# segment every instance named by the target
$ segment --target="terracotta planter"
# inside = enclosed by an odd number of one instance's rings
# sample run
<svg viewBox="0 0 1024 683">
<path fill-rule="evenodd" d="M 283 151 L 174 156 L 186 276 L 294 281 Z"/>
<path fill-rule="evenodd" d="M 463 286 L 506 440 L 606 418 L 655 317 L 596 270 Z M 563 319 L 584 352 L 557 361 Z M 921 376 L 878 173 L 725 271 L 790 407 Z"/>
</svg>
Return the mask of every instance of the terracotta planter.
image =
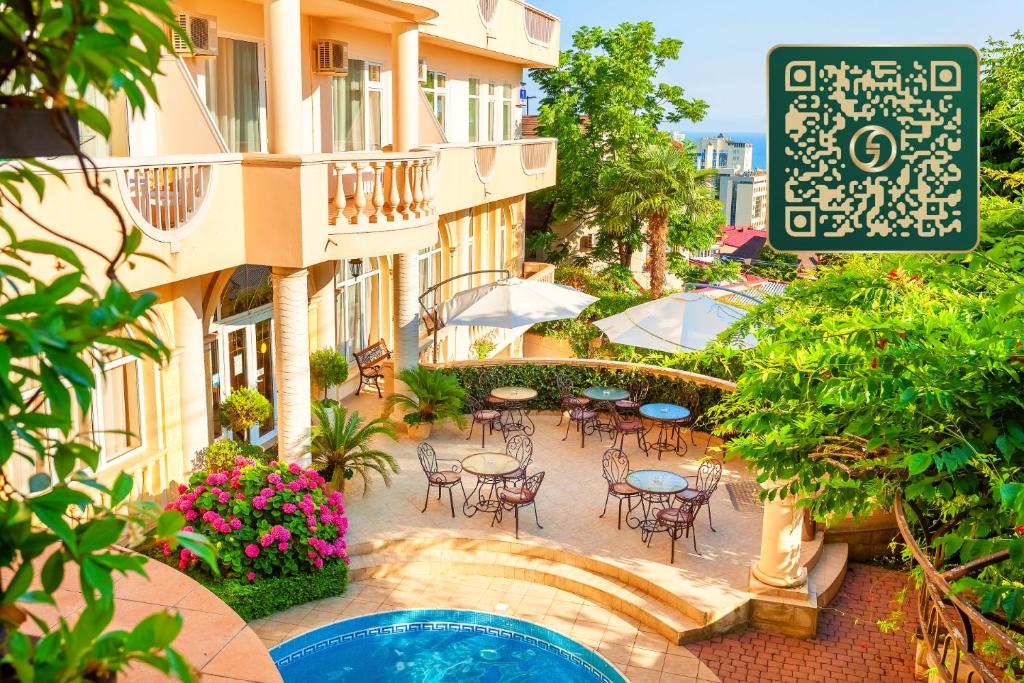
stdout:
<svg viewBox="0 0 1024 683">
<path fill-rule="evenodd" d="M 420 441 L 427 439 L 430 435 L 432 430 L 432 423 L 428 422 L 420 422 L 422 423 L 411 424 L 407 424 L 407 431 L 410 438 Z"/>
<path fill-rule="evenodd" d="M 54 114 L 51 110 L 14 107 L 0 107 L 0 158 L 20 158 L 62 156 L 74 154 L 80 144 L 77 119 L 65 111 Z M 70 130 L 73 145 L 60 133 L 55 125 L 55 116 L 64 116 Z"/>
</svg>

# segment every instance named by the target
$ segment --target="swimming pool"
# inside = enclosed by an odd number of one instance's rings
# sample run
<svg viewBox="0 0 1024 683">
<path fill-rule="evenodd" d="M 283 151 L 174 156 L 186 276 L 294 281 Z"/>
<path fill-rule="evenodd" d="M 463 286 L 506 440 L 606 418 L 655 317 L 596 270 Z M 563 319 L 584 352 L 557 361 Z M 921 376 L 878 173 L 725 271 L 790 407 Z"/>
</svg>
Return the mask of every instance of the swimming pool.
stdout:
<svg viewBox="0 0 1024 683">
<path fill-rule="evenodd" d="M 601 656 L 576 642 L 549 629 L 519 619 L 473 611 L 432 609 L 392 611 L 343 620 L 316 629 L 274 647 L 270 652 L 285 682 L 296 683 L 308 681 L 441 683 L 451 681 L 470 683 L 524 683 L 528 681 L 549 681 L 561 683 L 627 683 L 625 678 Z"/>
</svg>

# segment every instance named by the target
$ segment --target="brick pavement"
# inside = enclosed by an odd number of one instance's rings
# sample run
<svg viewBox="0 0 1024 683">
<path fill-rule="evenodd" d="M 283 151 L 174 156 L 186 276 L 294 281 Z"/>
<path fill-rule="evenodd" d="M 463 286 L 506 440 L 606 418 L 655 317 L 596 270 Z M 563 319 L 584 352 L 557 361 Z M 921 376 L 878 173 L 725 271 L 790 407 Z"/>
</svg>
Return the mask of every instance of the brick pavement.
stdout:
<svg viewBox="0 0 1024 683">
<path fill-rule="evenodd" d="M 913 637 L 917 613 L 913 585 L 904 573 L 861 564 L 851 564 L 845 581 L 835 601 L 820 615 L 817 639 L 806 641 L 749 630 L 743 633 L 716 638 L 687 646 L 724 683 L 846 683 L 852 681 L 863 683 L 915 682 Z M 908 587 L 903 623 L 892 633 L 883 633 L 876 623 L 878 619 L 888 619 L 895 606 L 894 597 L 904 586 Z"/>
</svg>

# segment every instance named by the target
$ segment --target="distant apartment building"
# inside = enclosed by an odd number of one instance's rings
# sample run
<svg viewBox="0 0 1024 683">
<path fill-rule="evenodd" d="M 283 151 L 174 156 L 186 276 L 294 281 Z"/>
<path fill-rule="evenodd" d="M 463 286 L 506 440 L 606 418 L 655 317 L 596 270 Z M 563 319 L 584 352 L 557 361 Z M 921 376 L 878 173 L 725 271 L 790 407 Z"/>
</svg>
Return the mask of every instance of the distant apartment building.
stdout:
<svg viewBox="0 0 1024 683">
<path fill-rule="evenodd" d="M 747 225 L 763 231 L 766 225 L 767 193 L 767 173 L 762 170 L 738 172 L 734 169 L 722 169 L 719 173 L 717 185 L 717 194 L 722 203 L 725 225 Z"/>
<path fill-rule="evenodd" d="M 733 141 L 720 134 L 716 137 L 709 136 L 699 139 L 696 144 L 695 165 L 698 170 L 717 168 L 718 169 L 737 169 L 742 172 L 750 171 L 752 167 L 752 145 L 748 143 Z"/>
</svg>

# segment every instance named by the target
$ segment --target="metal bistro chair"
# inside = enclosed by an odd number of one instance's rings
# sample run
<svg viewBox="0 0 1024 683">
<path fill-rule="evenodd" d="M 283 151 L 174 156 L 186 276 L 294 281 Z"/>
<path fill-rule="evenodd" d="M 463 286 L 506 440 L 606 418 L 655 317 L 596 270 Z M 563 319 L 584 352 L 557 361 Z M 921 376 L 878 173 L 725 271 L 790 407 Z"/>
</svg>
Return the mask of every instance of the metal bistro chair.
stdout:
<svg viewBox="0 0 1024 683">
<path fill-rule="evenodd" d="M 473 429 L 476 424 L 481 424 L 481 447 L 485 446 L 485 436 L 489 430 L 493 435 L 495 424 L 498 423 L 501 415 L 500 411 L 490 406 L 480 399 L 471 397 L 466 397 L 471 407 L 471 416 L 472 420 L 469 434 L 466 440 L 468 440 L 472 437 Z"/>
<path fill-rule="evenodd" d="M 566 433 L 562 440 L 566 441 L 573 424 L 575 423 L 581 435 L 581 447 L 585 447 L 585 438 L 588 427 L 593 433 L 597 428 L 597 412 L 587 407 L 572 407 L 567 410 L 569 417 Z"/>
<path fill-rule="evenodd" d="M 590 404 L 590 399 L 584 396 L 576 395 L 572 384 L 568 377 L 560 373 L 556 377 L 556 386 L 560 399 L 562 410 L 560 414 L 560 419 L 556 426 L 560 426 L 565 415 L 568 412 L 573 408 L 587 408 Z"/>
<path fill-rule="evenodd" d="M 621 416 L 614 402 L 608 405 L 614 430 L 612 447 L 614 447 L 616 441 L 621 439 L 620 448 L 624 448 L 624 442 L 627 434 L 635 434 L 639 448 L 646 454 L 648 449 L 644 440 L 644 434 L 645 430 L 643 422 L 639 415 Z"/>
<path fill-rule="evenodd" d="M 630 395 L 628 398 L 619 400 L 615 402 L 616 409 L 623 413 L 637 413 L 642 405 L 646 402 L 649 391 L 649 385 L 647 381 L 643 379 L 639 379 L 630 387 Z"/>
<path fill-rule="evenodd" d="M 500 523 L 503 509 L 514 511 L 515 517 L 515 536 L 518 540 L 519 522 L 519 509 L 532 505 L 535 513 L 535 520 L 539 529 L 543 529 L 539 522 L 539 517 L 537 513 L 536 498 L 545 475 L 543 471 L 528 477 L 521 485 L 511 488 L 506 487 L 498 490 L 498 497 L 501 504 L 496 510 L 492 525 L 496 522 Z"/>
<path fill-rule="evenodd" d="M 611 448 L 605 451 L 602 460 L 602 468 L 603 476 L 608 485 L 608 489 L 603 513 L 598 517 L 603 518 L 607 511 L 607 506 L 610 498 L 615 497 L 618 501 L 618 511 L 617 528 L 621 530 L 622 503 L 625 499 L 628 504 L 628 511 L 632 510 L 638 502 L 640 491 L 626 481 L 626 477 L 630 471 L 629 459 L 621 449 Z"/>
<path fill-rule="evenodd" d="M 671 539 L 671 548 L 670 563 L 674 563 L 675 542 L 685 534 L 688 538 L 692 531 L 694 552 L 700 556 L 696 543 L 696 534 L 694 524 L 695 517 L 700 505 L 696 500 L 677 500 L 679 507 L 668 507 L 658 511 L 656 515 L 657 524 L 660 530 L 667 531 Z M 647 545 L 650 546 L 650 541 L 654 534 L 650 534 Z"/>
<path fill-rule="evenodd" d="M 452 489 L 457 483 L 462 489 L 465 501 L 467 495 L 461 477 L 462 465 L 458 461 L 438 459 L 433 448 L 429 443 L 423 442 L 417 447 L 417 454 L 422 468 L 428 480 L 428 486 L 424 506 L 420 513 L 425 513 L 429 500 L 431 489 L 436 486 L 438 490 L 438 501 L 441 497 L 442 489 L 448 488 L 452 515 L 453 519 L 455 515 Z M 441 468 L 439 463 L 452 463 L 451 467 Z"/>
<path fill-rule="evenodd" d="M 701 506 L 707 507 L 710 528 L 712 532 L 716 532 L 712 524 L 710 505 L 710 500 L 720 481 L 723 469 L 722 462 L 710 458 L 704 460 L 699 466 L 695 489 L 686 489 L 675 496 L 678 500 L 689 500 L 697 503 L 697 512 Z"/>
<path fill-rule="evenodd" d="M 484 369 L 479 376 L 479 390 L 484 402 L 491 408 L 500 411 L 504 408 L 506 402 L 491 395 L 491 392 L 497 387 L 497 381 L 493 370 L 489 369 Z"/>
<path fill-rule="evenodd" d="M 532 461 L 533 449 L 533 445 L 530 437 L 522 433 L 516 433 L 508 438 L 506 445 L 506 454 L 515 458 L 519 463 L 519 468 L 503 477 L 504 481 L 509 482 L 515 482 L 525 480 L 527 468 Z"/>
</svg>

